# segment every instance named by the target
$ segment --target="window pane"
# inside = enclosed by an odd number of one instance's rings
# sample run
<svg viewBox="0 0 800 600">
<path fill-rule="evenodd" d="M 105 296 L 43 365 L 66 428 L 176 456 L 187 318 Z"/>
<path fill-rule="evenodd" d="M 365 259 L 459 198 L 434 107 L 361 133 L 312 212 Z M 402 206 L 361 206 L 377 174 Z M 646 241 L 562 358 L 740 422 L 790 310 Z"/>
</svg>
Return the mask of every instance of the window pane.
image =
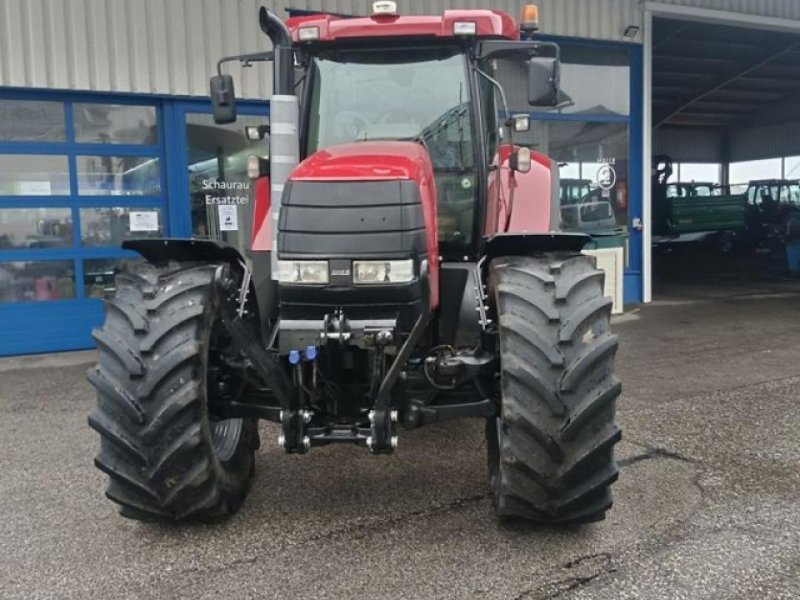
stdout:
<svg viewBox="0 0 800 600">
<path fill-rule="evenodd" d="M 535 145 L 536 149 L 550 156 L 559 164 L 562 212 L 565 228 L 589 231 L 628 225 L 628 166 L 629 158 L 628 125 L 624 123 L 599 123 L 571 121 L 548 121 L 541 120 L 533 122 L 532 132 L 515 135 L 515 141 L 524 145 Z"/>
<path fill-rule="evenodd" d="M 76 142 L 85 143 L 157 144 L 157 130 L 156 109 L 152 106 L 115 105 L 91 103 L 74 103 L 73 108 L 73 118 Z"/>
<path fill-rule="evenodd" d="M 106 207 L 102 208 L 80 208 L 81 232 L 82 244 L 86 246 L 118 246 L 125 240 L 135 238 L 149 238 L 162 236 L 161 209 L 153 208 Z"/>
<path fill-rule="evenodd" d="M 84 261 L 84 293 L 86 297 L 104 298 L 113 295 L 116 289 L 115 279 L 118 274 L 124 272 L 134 272 L 138 266 L 145 262 L 140 258 L 127 258 L 125 259 L 92 259 Z"/>
<path fill-rule="evenodd" d="M 120 196 L 143 195 L 157 195 L 161 192 L 160 179 L 160 164 L 158 158 L 150 157 L 91 156 L 77 156 L 77 164 L 79 195 L 111 195 Z"/>
<path fill-rule="evenodd" d="M 65 120 L 64 105 L 60 102 L 20 100 L 7 100 L 0 100 L 0 140 L 9 141 L 65 142 Z"/>
<path fill-rule="evenodd" d="M 512 110 L 521 112 L 540 111 L 602 115 L 628 115 L 630 111 L 630 58 L 628 49 L 574 46 L 564 44 L 561 53 L 561 80 L 558 106 L 553 108 L 543 107 L 530 107 L 527 101 L 527 65 L 523 61 L 507 59 L 498 60 L 498 79 L 504 87 Z"/>
<path fill-rule="evenodd" d="M 26 262 L 0 262 L 0 303 L 6 303 L 32 301 L 48 301 L 64 299 L 71 299 L 75 297 L 74 265 L 72 261 L 28 261 Z"/>
<path fill-rule="evenodd" d="M 678 170 L 681 182 L 687 183 L 692 182 L 718 184 L 720 183 L 720 172 L 721 166 L 717 163 L 682 163 L 678 165 Z"/>
<path fill-rule="evenodd" d="M 11 209 L 0 209 L 0 249 L 25 248 L 52 248 L 70 246 L 72 242 L 72 221 L 70 208 L 13 208 Z"/>
<path fill-rule="evenodd" d="M 785 157 L 785 177 L 788 179 L 796 179 L 800 178 L 800 156 Z"/>
<path fill-rule="evenodd" d="M 70 190 L 68 160 L 66 156 L 48 155 L 0 155 L 0 196 L 44 196 L 69 195 Z"/>
<path fill-rule="evenodd" d="M 781 178 L 782 172 L 782 162 L 780 158 L 770 159 L 731 163 L 729 167 L 729 180 L 731 185 L 746 184 L 752 180 L 773 179 L 777 179 Z"/>
<path fill-rule="evenodd" d="M 248 155 L 255 154 L 266 157 L 269 145 L 262 141 L 250 141 L 243 135 L 244 127 L 250 125 L 262 125 L 267 121 L 266 117 L 240 116 L 235 124 L 223 125 L 214 123 L 212 115 L 190 113 L 186 115 L 185 127 L 188 155 L 187 165 L 193 237 L 220 240 L 235 246 L 243 254 L 248 254 L 252 217 L 250 181 L 246 172 L 246 160 Z M 223 218 L 232 210 L 229 205 L 235 206 L 235 226 L 223 226 Z"/>
</svg>

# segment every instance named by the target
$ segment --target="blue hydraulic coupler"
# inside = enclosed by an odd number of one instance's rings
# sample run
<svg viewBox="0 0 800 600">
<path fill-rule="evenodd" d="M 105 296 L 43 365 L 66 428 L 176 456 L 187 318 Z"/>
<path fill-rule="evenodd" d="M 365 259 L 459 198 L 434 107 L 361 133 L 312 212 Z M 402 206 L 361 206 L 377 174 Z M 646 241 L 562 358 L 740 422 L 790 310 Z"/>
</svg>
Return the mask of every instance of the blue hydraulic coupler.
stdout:
<svg viewBox="0 0 800 600">
<path fill-rule="evenodd" d="M 311 361 L 315 360 L 318 354 L 317 347 L 313 345 L 310 345 L 306 348 L 304 356 L 306 360 Z"/>
<path fill-rule="evenodd" d="M 300 352 L 297 350 L 291 350 L 288 356 L 288 360 L 290 364 L 295 365 L 299 363 L 301 359 Z"/>
</svg>

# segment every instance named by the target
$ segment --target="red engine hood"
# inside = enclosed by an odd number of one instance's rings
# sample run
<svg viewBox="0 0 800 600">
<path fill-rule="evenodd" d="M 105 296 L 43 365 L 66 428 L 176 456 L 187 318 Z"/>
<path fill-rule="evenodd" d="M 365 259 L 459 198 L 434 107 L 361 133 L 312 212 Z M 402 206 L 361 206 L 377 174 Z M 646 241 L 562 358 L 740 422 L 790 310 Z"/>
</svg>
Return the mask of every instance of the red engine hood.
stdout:
<svg viewBox="0 0 800 600">
<path fill-rule="evenodd" d="M 419 143 L 402 141 L 368 141 L 331 146 L 310 156 L 296 168 L 290 177 L 290 181 L 359 181 L 412 180 L 419 182 L 432 179 L 432 166 L 426 150 Z"/>
</svg>

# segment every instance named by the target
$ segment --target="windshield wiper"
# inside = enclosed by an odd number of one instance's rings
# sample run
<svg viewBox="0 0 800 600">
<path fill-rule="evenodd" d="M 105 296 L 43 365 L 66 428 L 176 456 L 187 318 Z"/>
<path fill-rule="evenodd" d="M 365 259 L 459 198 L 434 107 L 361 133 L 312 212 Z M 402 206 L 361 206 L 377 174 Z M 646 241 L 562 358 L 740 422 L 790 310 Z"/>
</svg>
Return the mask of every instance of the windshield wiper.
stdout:
<svg viewBox="0 0 800 600">
<path fill-rule="evenodd" d="M 355 140 L 354 141 L 359 143 L 377 141 L 391 141 L 412 142 L 416 142 L 421 144 L 426 145 L 425 139 L 418 135 L 416 136 L 387 136 L 373 137 L 371 138 L 366 136 Z"/>
<path fill-rule="evenodd" d="M 449 109 L 420 132 L 418 138 L 426 139 L 440 132 L 454 122 L 459 121 L 461 117 L 467 113 L 468 107 L 468 103 L 462 103 Z"/>
<path fill-rule="evenodd" d="M 462 102 L 448 110 L 420 132 L 419 137 L 427 143 L 440 133 L 447 130 L 452 124 L 457 123 L 459 136 L 458 143 L 458 150 L 452 153 L 452 145 L 445 140 L 447 148 L 442 151 L 448 156 L 452 164 L 457 164 L 455 170 L 451 167 L 446 170 L 462 173 L 467 171 L 464 154 L 464 129 L 462 117 L 468 113 L 469 107 L 469 103 Z M 441 171 L 445 169 L 444 159 L 440 159 L 437 164 L 437 170 Z M 433 146 L 436 147 L 435 141 Z"/>
</svg>

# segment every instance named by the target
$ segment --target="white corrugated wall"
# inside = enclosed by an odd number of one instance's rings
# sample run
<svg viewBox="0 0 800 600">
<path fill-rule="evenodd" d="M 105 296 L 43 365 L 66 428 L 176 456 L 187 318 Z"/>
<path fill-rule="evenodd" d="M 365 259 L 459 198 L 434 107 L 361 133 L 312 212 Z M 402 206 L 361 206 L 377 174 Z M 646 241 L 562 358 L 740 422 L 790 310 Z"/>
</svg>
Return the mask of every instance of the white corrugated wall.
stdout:
<svg viewBox="0 0 800 600">
<path fill-rule="evenodd" d="M 268 44 L 257 24 L 257 7 L 264 3 L 283 14 L 286 7 L 365 15 L 371 8 L 370 0 L 0 0 L 0 86 L 194 95 L 207 95 L 207 78 L 214 70 L 216 61 L 221 55 L 264 50 Z M 620 40 L 627 25 L 641 23 L 640 0 L 538 0 L 543 31 L 555 35 Z M 800 0 L 669 0 L 669 3 L 779 17 L 800 19 Z M 399 0 L 400 11 L 407 14 L 440 13 L 447 8 L 499 8 L 517 16 L 525 0 Z M 269 90 L 269 70 L 257 66 L 244 74 L 237 91 L 241 97 L 263 97 Z"/>
<path fill-rule="evenodd" d="M 258 0 L 0 0 L 0 85 L 9 86 L 190 95 L 207 95 L 207 82 L 215 67 L 216 60 L 223 55 L 266 49 L 267 43 L 257 24 Z M 249 96 L 263 95 L 268 76 L 253 69 L 245 77 L 242 91 Z"/>
<path fill-rule="evenodd" d="M 369 14 L 372 0 L 131 0 L 0 0 L 0 86 L 193 95 L 207 95 L 207 79 L 213 72 L 220 56 L 267 49 L 269 44 L 256 23 L 258 7 L 264 4 L 284 15 L 286 7 L 354 14 Z M 548 33 L 583 37 L 619 39 L 627 23 L 638 20 L 638 0 L 539 0 L 543 27 Z M 499 0 L 489 3 L 477 0 L 399 0 L 400 11 L 407 14 L 437 14 L 448 8 L 498 8 L 517 15 L 524 1 Z M 268 91 L 270 76 L 268 68 L 260 66 L 245 72 L 236 87 L 241 97 L 263 97 Z"/>
</svg>

